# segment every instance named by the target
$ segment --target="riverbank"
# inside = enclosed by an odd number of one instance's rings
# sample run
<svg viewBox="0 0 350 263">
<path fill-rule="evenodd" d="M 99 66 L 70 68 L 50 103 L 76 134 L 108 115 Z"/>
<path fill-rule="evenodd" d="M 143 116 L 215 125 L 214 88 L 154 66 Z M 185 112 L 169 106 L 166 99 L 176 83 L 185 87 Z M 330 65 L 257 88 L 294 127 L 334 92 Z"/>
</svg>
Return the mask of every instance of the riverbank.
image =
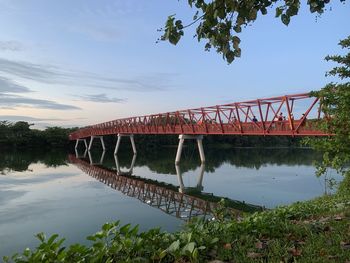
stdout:
<svg viewBox="0 0 350 263">
<path fill-rule="evenodd" d="M 200 221 L 195 221 L 189 224 L 181 231 L 173 233 L 162 232 L 158 229 L 138 233 L 137 227 L 128 225 L 120 227 L 118 222 L 105 224 L 100 232 L 87 238 L 92 241 L 91 246 L 75 245 L 65 247 L 56 235 L 46 240 L 42 234 L 37 235 L 41 243 L 35 251 L 25 250 L 22 255 L 14 256 L 12 260 L 3 259 L 4 261 L 15 262 L 222 262 L 348 262 L 350 258 L 350 179 L 348 175 L 340 185 L 336 194 L 323 196 L 315 199 L 245 216 L 238 220 L 228 220 L 226 211 L 223 207 L 217 210 L 216 219 L 208 222 Z"/>
</svg>

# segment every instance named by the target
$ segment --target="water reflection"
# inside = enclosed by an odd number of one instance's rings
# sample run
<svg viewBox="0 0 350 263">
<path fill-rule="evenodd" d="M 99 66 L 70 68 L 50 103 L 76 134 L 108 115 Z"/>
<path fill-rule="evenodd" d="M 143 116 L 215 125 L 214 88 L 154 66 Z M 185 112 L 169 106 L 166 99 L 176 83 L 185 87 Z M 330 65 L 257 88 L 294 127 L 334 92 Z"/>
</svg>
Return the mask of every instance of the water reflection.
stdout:
<svg viewBox="0 0 350 263">
<path fill-rule="evenodd" d="M 206 161 L 205 172 L 213 172 L 225 163 L 238 167 L 252 168 L 257 169 L 270 165 L 281 165 L 296 166 L 304 165 L 311 166 L 315 160 L 320 160 L 320 155 L 309 149 L 297 149 L 282 148 L 278 149 L 254 148 L 218 148 L 206 147 L 206 153 L 207 159 Z M 0 170 L 3 175 L 7 171 L 26 171 L 31 163 L 42 163 L 49 167 L 58 167 L 67 163 L 67 153 L 63 150 L 59 150 L 48 152 L 37 150 L 31 150 L 29 151 L 12 151 L 8 152 L 4 151 L 0 151 Z M 176 152 L 176 148 L 164 148 L 160 147 L 159 149 L 140 149 L 134 167 L 139 167 L 146 166 L 152 171 L 161 174 L 177 174 L 176 169 L 174 166 L 173 157 Z M 181 172 L 193 171 L 198 168 L 198 156 L 192 154 L 194 148 L 186 147 L 183 153 L 184 157 L 181 162 Z M 120 167 L 125 166 L 130 166 L 130 152 L 126 150 L 120 150 L 118 154 L 118 162 Z M 111 167 L 115 167 L 116 163 L 113 154 L 107 154 L 104 158 L 103 162 L 105 166 Z M 101 152 L 91 151 L 89 161 L 96 163 L 101 163 Z M 86 150 L 80 152 L 76 149 L 75 154 L 77 158 L 84 158 L 88 157 L 88 151 Z"/>
<path fill-rule="evenodd" d="M 176 165 L 177 174 L 180 186 L 179 190 L 175 185 L 170 184 L 166 184 L 153 180 L 134 176 L 130 173 L 136 160 L 136 155 L 133 156 L 131 168 L 128 172 L 121 172 L 119 167 L 117 154 L 115 156 L 117 171 L 112 170 L 104 167 L 90 164 L 87 161 L 77 158 L 73 155 L 68 156 L 69 161 L 87 174 L 95 178 L 101 182 L 122 193 L 130 197 L 133 197 L 148 205 L 159 209 L 168 214 L 184 220 L 188 220 L 195 216 L 212 217 L 218 201 L 222 198 L 217 196 L 204 194 L 200 191 L 203 189 L 202 184 L 204 174 L 205 166 L 202 164 L 196 188 L 184 187 L 183 180 L 179 165 Z M 233 212 L 239 217 L 241 211 L 254 211 L 263 209 L 261 207 L 234 200 L 229 200 L 228 202 Z M 102 156 L 105 156 L 103 151 Z M 236 207 L 241 209 L 235 209 Z"/>
<path fill-rule="evenodd" d="M 150 206 L 160 209 L 166 213 L 182 219 L 189 219 L 194 216 L 203 216 L 210 215 L 216 206 L 215 203 L 207 201 L 188 195 L 182 193 L 175 190 L 176 188 L 172 185 L 163 186 L 159 183 L 153 182 L 150 180 L 146 180 L 132 176 L 127 176 L 126 173 L 118 173 L 99 166 L 94 166 L 83 160 L 75 158 L 74 156 L 70 155 L 68 160 L 75 165 L 85 173 L 95 178 L 101 182 L 130 197 L 133 197 Z M 116 156 L 116 162 L 118 160 Z"/>
<path fill-rule="evenodd" d="M 134 154 L 132 158 L 131 164 L 130 165 L 130 169 L 129 167 L 128 171 L 121 171 L 121 166 L 119 164 L 118 155 L 116 154 L 114 154 L 114 158 L 116 167 L 116 172 L 117 170 L 118 175 L 123 175 L 123 174 L 127 175 L 131 175 L 133 172 L 133 171 L 135 164 L 137 156 L 137 154 Z"/>
<path fill-rule="evenodd" d="M 197 148 L 189 146 L 184 148 L 181 168 L 174 166 L 173 157 L 177 148 L 141 149 L 137 156 L 132 154 L 129 148 L 120 149 L 118 156 L 114 156 L 112 152 L 91 151 L 75 151 L 75 156 L 84 160 L 93 165 L 101 165 L 114 170 L 119 174 L 131 175 L 135 172 L 142 177 L 176 185 L 180 188 L 180 192 L 202 197 L 206 195 L 222 196 L 272 208 L 278 205 L 309 199 L 327 192 L 329 178 L 315 178 L 312 163 L 321 156 L 310 149 L 270 148 L 243 148 L 207 147 L 207 161 L 205 166 L 198 166 L 197 154 L 193 154 Z M 27 171 L 31 163 L 42 163 L 49 167 L 58 167 L 62 165 L 67 165 L 67 157 L 65 151 L 52 152 L 0 152 L 0 170 L 3 175 L 13 171 Z M 205 181 L 204 189 L 208 194 L 203 193 L 203 181 Z"/>
<path fill-rule="evenodd" d="M 75 148 L 75 154 L 76 158 L 86 158 L 88 150 L 86 148 L 85 151 L 82 153 L 84 154 L 79 154 L 79 152 L 77 148 Z"/>
<path fill-rule="evenodd" d="M 50 152 L 39 150 L 35 150 L 31 150 L 23 151 L 12 151 L 0 150 L 0 173 L 4 175 L 12 171 L 21 172 L 29 170 L 29 166 L 33 163 L 37 163 L 39 162 L 44 164 L 48 167 L 58 167 L 63 165 L 67 165 L 67 153 L 64 151 L 60 151 Z"/>
<path fill-rule="evenodd" d="M 228 148 L 206 147 L 206 161 L 205 172 L 213 173 L 225 163 L 238 168 L 242 167 L 260 170 L 263 167 L 271 165 L 278 165 L 298 166 L 303 165 L 312 166 L 314 161 L 320 160 L 321 155 L 310 149 L 292 148 Z M 160 147 L 156 149 L 140 149 L 135 167 L 147 166 L 152 172 L 159 174 L 177 174 L 174 164 L 174 157 L 176 153 L 176 148 L 166 148 Z M 183 157 L 181 161 L 181 172 L 184 173 L 196 170 L 199 166 L 200 161 L 197 155 L 195 146 L 190 145 L 183 149 Z M 127 166 L 130 161 L 130 149 L 123 149 L 118 152 L 118 159 L 120 164 Z M 115 165 L 111 154 L 108 154 L 104 163 L 105 166 L 111 167 Z"/>
<path fill-rule="evenodd" d="M 98 161 L 96 161 L 94 160 L 91 152 L 89 151 L 88 150 L 88 154 L 90 165 L 102 165 L 104 160 L 105 154 L 106 151 L 104 150 L 101 154 L 100 159 L 99 157 Z"/>
<path fill-rule="evenodd" d="M 176 164 L 175 166 L 177 177 L 179 183 L 180 189 L 179 187 L 179 192 L 183 193 L 194 192 L 202 192 L 203 188 L 203 180 L 205 169 L 205 165 L 206 164 L 202 163 L 199 170 L 200 171 L 199 174 L 197 184 L 195 187 L 185 187 L 183 181 L 183 177 L 181 171 L 180 165 Z"/>
</svg>

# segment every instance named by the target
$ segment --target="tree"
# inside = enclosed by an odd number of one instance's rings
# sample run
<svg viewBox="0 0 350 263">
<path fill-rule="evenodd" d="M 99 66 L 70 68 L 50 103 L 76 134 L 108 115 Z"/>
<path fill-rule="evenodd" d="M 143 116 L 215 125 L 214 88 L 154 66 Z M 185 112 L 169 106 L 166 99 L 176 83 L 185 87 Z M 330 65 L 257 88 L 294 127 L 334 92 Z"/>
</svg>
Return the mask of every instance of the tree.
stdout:
<svg viewBox="0 0 350 263">
<path fill-rule="evenodd" d="M 188 0 L 188 5 L 196 11 L 191 22 L 185 26 L 181 20 L 176 19 L 174 15 L 169 16 L 163 29 L 164 33 L 159 40 L 167 41 L 176 45 L 182 37 L 186 28 L 191 26 L 197 24 L 196 35 L 197 41 L 206 40 L 205 50 L 209 50 L 214 47 L 218 53 L 222 54 L 223 58 L 229 63 L 242 54 L 239 45 L 241 41 L 238 35 L 244 27 L 252 23 L 257 19 L 259 15 L 266 15 L 269 9 L 274 9 L 276 17 L 280 19 L 283 24 L 288 25 L 292 17 L 298 14 L 300 7 L 300 1 L 296 0 L 248 0 L 244 1 L 232 0 Z M 332 82 L 327 85 L 320 91 L 311 94 L 320 97 L 322 102 L 322 109 L 326 116 L 325 121 L 321 123 L 321 128 L 327 132 L 334 135 L 328 138 L 322 138 L 307 140 L 316 149 L 324 152 L 323 157 L 323 162 L 319 165 L 318 174 L 326 173 L 326 167 L 331 167 L 344 174 L 350 174 L 350 169 L 347 168 L 350 162 L 350 82 L 336 83 Z M 340 64 L 325 75 L 337 76 L 342 80 L 350 79 L 350 52 L 344 55 L 326 56 L 325 60 L 335 62 Z M 326 9 L 331 0 L 308 0 L 307 3 L 311 13 L 322 14 Z M 342 48 L 350 49 L 350 36 L 339 43 Z M 338 0 L 343 4 L 347 0 Z"/>
<path fill-rule="evenodd" d="M 205 49 L 208 51 L 213 48 L 222 55 L 225 60 L 230 64 L 236 57 L 240 57 L 241 51 L 239 45 L 241 41 L 238 35 L 244 27 L 254 22 L 260 14 L 265 16 L 270 8 L 275 10 L 275 16 L 280 18 L 283 24 L 288 25 L 292 16 L 297 15 L 300 8 L 300 0 L 213 0 L 209 1 L 201 0 L 188 0 L 188 3 L 191 8 L 195 9 L 195 13 L 191 22 L 185 26 L 181 20 L 176 19 L 174 15 L 169 16 L 163 29 L 161 29 L 164 33 L 159 40 L 168 41 L 175 46 L 184 34 L 184 30 L 192 25 L 197 24 L 196 32 L 195 36 L 198 41 L 206 40 Z M 311 13 L 322 14 L 331 0 L 308 0 L 307 3 Z M 339 0 L 343 3 L 347 0 Z"/>
<path fill-rule="evenodd" d="M 344 49 L 348 50 L 347 54 L 342 55 L 326 56 L 326 60 L 338 63 L 339 64 L 325 75 L 338 76 L 343 82 L 339 83 L 331 82 L 318 92 L 314 92 L 313 95 L 318 96 L 322 102 L 321 106 L 322 110 L 325 114 L 325 119 L 321 126 L 322 129 L 327 132 L 334 135 L 328 138 L 316 139 L 311 140 L 311 143 L 316 149 L 324 152 L 323 157 L 323 162 L 319 167 L 318 171 L 320 175 L 326 172 L 327 167 L 331 167 L 344 174 L 350 174 L 349 164 L 350 162 L 350 84 L 349 80 L 350 76 L 350 36 L 338 43 Z"/>
</svg>

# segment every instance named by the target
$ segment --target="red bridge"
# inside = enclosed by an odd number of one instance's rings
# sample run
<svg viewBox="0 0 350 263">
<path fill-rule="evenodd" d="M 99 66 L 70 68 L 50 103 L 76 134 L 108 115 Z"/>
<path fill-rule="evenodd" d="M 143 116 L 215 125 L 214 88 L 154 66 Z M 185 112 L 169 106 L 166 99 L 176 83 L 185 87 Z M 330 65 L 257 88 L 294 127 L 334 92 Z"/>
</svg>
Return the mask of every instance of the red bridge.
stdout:
<svg viewBox="0 0 350 263">
<path fill-rule="evenodd" d="M 207 135 L 216 134 L 239 135 L 277 135 L 300 136 L 324 136 L 328 135 L 315 126 L 316 120 L 321 117 L 319 99 L 306 94 L 300 94 L 247 101 L 201 108 L 190 109 L 164 113 L 133 117 L 114 120 L 86 127 L 75 132 L 70 135 L 70 139 L 74 140 L 91 136 L 96 136 L 116 134 L 196 134 Z M 312 117 L 312 121 L 308 120 L 309 113 L 316 108 L 317 110 L 317 115 Z"/>
<path fill-rule="evenodd" d="M 87 148 L 86 137 L 91 137 L 89 149 L 90 149 L 94 138 L 98 135 L 105 150 L 102 135 L 109 135 L 118 134 L 118 141 L 115 150 L 115 155 L 118 150 L 121 136 L 130 136 L 135 154 L 136 150 L 132 135 L 135 134 L 175 134 L 180 135 L 180 141 L 176 163 L 180 160 L 182 145 L 184 139 L 197 139 L 202 161 L 204 163 L 204 152 L 201 144 L 203 135 L 249 135 L 272 136 L 327 136 L 331 135 L 323 131 L 319 127 L 319 121 L 325 116 L 321 111 L 321 106 L 320 99 L 316 97 L 311 97 L 309 93 L 288 95 L 283 96 L 232 103 L 221 105 L 190 109 L 164 113 L 133 117 L 114 120 L 86 127 L 73 132 L 69 137 L 70 140 L 77 140 L 76 148 L 80 140 L 84 141 Z"/>
</svg>

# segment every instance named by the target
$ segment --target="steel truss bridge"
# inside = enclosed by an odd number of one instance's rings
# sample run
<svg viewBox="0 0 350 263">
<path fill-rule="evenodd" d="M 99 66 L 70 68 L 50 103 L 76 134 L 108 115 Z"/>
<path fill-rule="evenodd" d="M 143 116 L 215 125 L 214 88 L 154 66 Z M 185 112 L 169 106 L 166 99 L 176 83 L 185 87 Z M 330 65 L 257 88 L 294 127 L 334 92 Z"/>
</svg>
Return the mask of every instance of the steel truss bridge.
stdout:
<svg viewBox="0 0 350 263">
<path fill-rule="evenodd" d="M 74 132 L 69 135 L 69 140 L 76 140 L 76 149 L 80 141 L 84 142 L 86 148 L 90 150 L 95 137 L 100 138 L 103 149 L 105 149 L 103 138 L 104 135 L 118 135 L 118 141 L 115 148 L 115 155 L 118 151 L 121 137 L 125 136 L 129 136 L 132 144 L 134 153 L 136 153 L 136 149 L 133 137 L 134 134 L 160 134 L 179 135 L 180 140 L 176 157 L 175 163 L 180 163 L 182 148 L 185 139 L 197 139 L 199 151 L 202 163 L 206 162 L 202 142 L 203 135 L 247 135 L 270 136 L 329 136 L 329 134 L 319 128 L 319 122 L 329 119 L 322 113 L 321 106 L 321 99 L 314 97 L 307 93 L 268 98 L 252 100 L 213 106 L 190 109 L 164 113 L 133 117 L 114 120 L 85 127 Z M 88 147 L 86 138 L 90 137 L 90 144 Z"/>
<path fill-rule="evenodd" d="M 153 184 L 150 179 L 146 182 L 141 178 L 116 172 L 100 166 L 96 166 L 89 164 L 89 162 L 79 159 L 73 155 L 69 155 L 69 161 L 87 174 L 95 178 L 101 182 L 122 193 L 130 197 L 136 198 L 143 203 L 161 210 L 170 215 L 186 220 L 196 216 L 209 217 L 209 218 L 213 217 L 213 210 L 217 207 L 217 203 L 209 201 L 174 190 L 175 186 L 172 185 L 167 187 L 160 185 L 155 181 Z M 255 210 L 260 210 L 263 208 L 261 207 L 245 203 L 244 204 L 247 208 Z M 237 217 L 240 215 L 241 211 L 234 209 L 230 209 Z M 238 202 L 242 205 L 244 203 Z"/>
<path fill-rule="evenodd" d="M 288 95 L 277 97 L 267 98 L 207 107 L 197 108 L 164 113 L 133 117 L 114 120 L 89 126 L 72 133 L 69 139 L 74 140 L 92 136 L 98 136 L 116 134 L 175 134 L 216 135 L 220 134 L 233 135 L 258 135 L 271 136 L 276 135 L 299 136 L 327 136 L 328 134 L 320 130 L 317 126 L 316 120 L 323 118 L 318 97 L 312 97 L 307 93 L 302 94 Z M 310 113 L 316 109 L 316 114 L 309 118 Z M 285 117 L 281 120 L 278 119 L 281 113 Z"/>
</svg>

